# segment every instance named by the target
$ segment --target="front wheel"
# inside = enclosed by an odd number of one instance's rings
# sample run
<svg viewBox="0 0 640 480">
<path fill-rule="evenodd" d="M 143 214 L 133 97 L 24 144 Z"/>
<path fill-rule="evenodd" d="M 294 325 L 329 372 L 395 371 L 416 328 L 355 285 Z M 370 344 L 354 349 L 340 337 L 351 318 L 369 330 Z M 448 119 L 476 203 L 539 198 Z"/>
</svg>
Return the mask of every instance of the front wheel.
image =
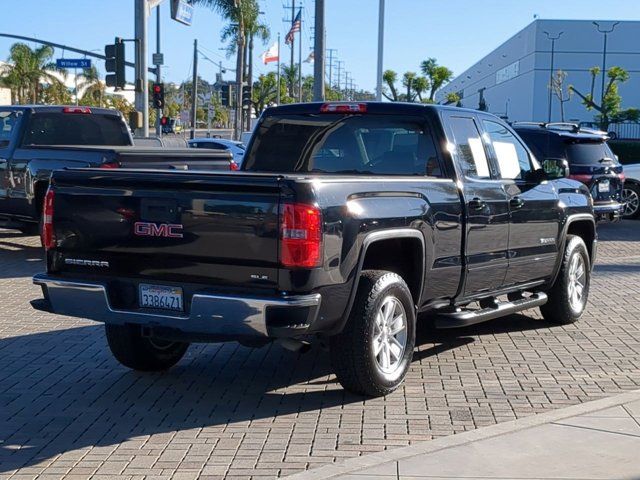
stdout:
<svg viewBox="0 0 640 480">
<path fill-rule="evenodd" d="M 141 328 L 133 325 L 115 325 L 105 324 L 106 337 L 111 351 L 115 358 L 123 365 L 134 370 L 149 372 L 155 372 L 167 370 L 176 364 L 184 355 L 189 347 L 189 343 L 183 342 L 173 342 L 142 336 Z"/>
<path fill-rule="evenodd" d="M 622 215 L 624 219 L 625 218 L 638 218 L 640 215 L 640 186 L 635 184 L 625 184 L 623 188 L 622 201 L 626 204 Z"/>
<path fill-rule="evenodd" d="M 344 329 L 341 333 L 330 338 L 331 363 L 338 379 L 345 389 L 358 394 L 373 396 L 380 396 L 389 394 L 401 385 L 409 368 L 415 343 L 416 317 L 414 303 L 408 287 L 401 277 L 392 272 L 371 270 L 363 272 L 359 282 L 356 299 Z"/>
<path fill-rule="evenodd" d="M 568 235 L 560 271 L 552 288 L 548 292 L 549 301 L 539 308 L 545 320 L 558 324 L 568 324 L 576 322 L 582 315 L 586 307 L 589 290 L 591 269 L 589 255 L 585 243 L 581 237 L 573 235 Z"/>
</svg>

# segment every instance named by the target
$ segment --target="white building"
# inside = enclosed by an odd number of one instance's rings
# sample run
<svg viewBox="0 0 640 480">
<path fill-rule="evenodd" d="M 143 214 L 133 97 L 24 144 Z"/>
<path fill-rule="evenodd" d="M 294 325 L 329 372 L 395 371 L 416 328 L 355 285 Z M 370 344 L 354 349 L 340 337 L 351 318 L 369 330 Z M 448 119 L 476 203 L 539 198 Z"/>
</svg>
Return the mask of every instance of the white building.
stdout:
<svg viewBox="0 0 640 480">
<path fill-rule="evenodd" d="M 595 66 L 602 67 L 604 47 L 604 34 L 599 32 L 593 21 L 571 20 L 537 20 L 533 22 L 457 77 L 438 92 L 436 98 L 439 103 L 445 103 L 447 93 L 456 92 L 462 97 L 461 103 L 465 107 L 478 109 L 482 97 L 489 112 L 505 117 L 512 121 L 561 121 L 559 99 L 551 94 L 551 110 L 549 113 L 549 94 L 552 54 L 552 38 L 557 38 L 553 50 L 553 71 L 562 70 L 568 74 L 564 86 L 573 85 L 579 91 L 585 94 L 590 92 L 591 78 L 589 69 Z M 640 107 L 640 21 L 614 21 L 597 21 L 601 30 L 613 30 L 607 37 L 606 69 L 618 65 L 629 71 L 630 79 L 619 86 L 624 108 Z M 577 95 L 573 95 L 572 99 L 565 103 L 565 121 L 592 121 L 596 112 L 586 110 Z M 601 94 L 601 77 L 597 77 L 594 95 L 597 104 Z"/>
</svg>

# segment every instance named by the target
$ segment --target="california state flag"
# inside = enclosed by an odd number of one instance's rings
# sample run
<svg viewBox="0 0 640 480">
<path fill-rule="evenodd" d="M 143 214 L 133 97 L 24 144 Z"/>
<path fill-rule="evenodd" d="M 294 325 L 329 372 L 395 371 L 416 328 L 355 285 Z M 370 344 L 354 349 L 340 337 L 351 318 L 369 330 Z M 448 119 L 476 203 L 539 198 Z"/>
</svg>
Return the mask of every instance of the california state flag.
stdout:
<svg viewBox="0 0 640 480">
<path fill-rule="evenodd" d="M 261 57 L 263 62 L 265 65 L 271 62 L 275 62 L 279 60 L 279 49 L 278 42 L 275 42 L 268 50 L 263 53 Z"/>
</svg>

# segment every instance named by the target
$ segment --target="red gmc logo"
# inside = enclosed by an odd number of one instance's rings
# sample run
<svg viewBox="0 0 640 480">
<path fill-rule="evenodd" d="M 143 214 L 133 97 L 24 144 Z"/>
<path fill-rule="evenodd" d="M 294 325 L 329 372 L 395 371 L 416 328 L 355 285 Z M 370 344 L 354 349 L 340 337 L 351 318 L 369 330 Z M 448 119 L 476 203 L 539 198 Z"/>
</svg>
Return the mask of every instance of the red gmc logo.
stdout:
<svg viewBox="0 0 640 480">
<path fill-rule="evenodd" d="M 136 222 L 134 225 L 134 234 L 137 236 L 162 237 L 169 238 L 183 238 L 183 232 L 182 234 L 183 225 L 179 224 L 157 224 L 149 222 Z"/>
</svg>

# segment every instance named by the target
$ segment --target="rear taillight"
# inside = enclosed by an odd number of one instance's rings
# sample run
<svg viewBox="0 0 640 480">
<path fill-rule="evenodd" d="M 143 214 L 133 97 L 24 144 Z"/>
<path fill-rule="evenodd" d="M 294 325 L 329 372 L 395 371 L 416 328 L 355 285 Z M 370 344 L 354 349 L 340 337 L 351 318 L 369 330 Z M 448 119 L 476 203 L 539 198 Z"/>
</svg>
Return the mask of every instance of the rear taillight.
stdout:
<svg viewBox="0 0 640 480">
<path fill-rule="evenodd" d="M 283 206 L 281 210 L 281 262 L 284 267 L 305 268 L 312 268 L 321 265 L 322 259 L 322 217 L 320 209 L 311 205 L 295 203 L 290 203 Z"/>
<path fill-rule="evenodd" d="M 90 114 L 92 113 L 90 108 L 88 107 L 64 107 L 63 109 L 63 113 L 82 114 Z"/>
<path fill-rule="evenodd" d="M 569 178 L 583 183 L 588 185 L 592 182 L 593 178 L 593 175 L 589 174 L 572 174 L 568 176 L 570 177 Z"/>
<path fill-rule="evenodd" d="M 619 179 L 623 184 L 626 179 L 626 176 L 625 176 L 624 172 L 620 172 L 618 175 Z"/>
<path fill-rule="evenodd" d="M 54 190 L 50 187 L 45 194 L 43 208 L 43 225 L 41 234 L 42 236 L 42 243 L 46 251 L 55 247 L 55 237 L 53 227 L 54 203 Z"/>
<path fill-rule="evenodd" d="M 109 162 L 103 163 L 99 165 L 99 168 L 104 169 L 115 169 L 120 168 L 120 166 L 119 162 L 114 162 L 116 161 L 112 162 Z"/>
<path fill-rule="evenodd" d="M 324 103 L 320 108 L 320 113 L 367 113 L 367 105 L 364 103 Z"/>
<path fill-rule="evenodd" d="M 233 171 L 237 171 L 239 170 L 239 166 L 235 161 L 231 161 L 229 167 L 230 170 Z"/>
</svg>

